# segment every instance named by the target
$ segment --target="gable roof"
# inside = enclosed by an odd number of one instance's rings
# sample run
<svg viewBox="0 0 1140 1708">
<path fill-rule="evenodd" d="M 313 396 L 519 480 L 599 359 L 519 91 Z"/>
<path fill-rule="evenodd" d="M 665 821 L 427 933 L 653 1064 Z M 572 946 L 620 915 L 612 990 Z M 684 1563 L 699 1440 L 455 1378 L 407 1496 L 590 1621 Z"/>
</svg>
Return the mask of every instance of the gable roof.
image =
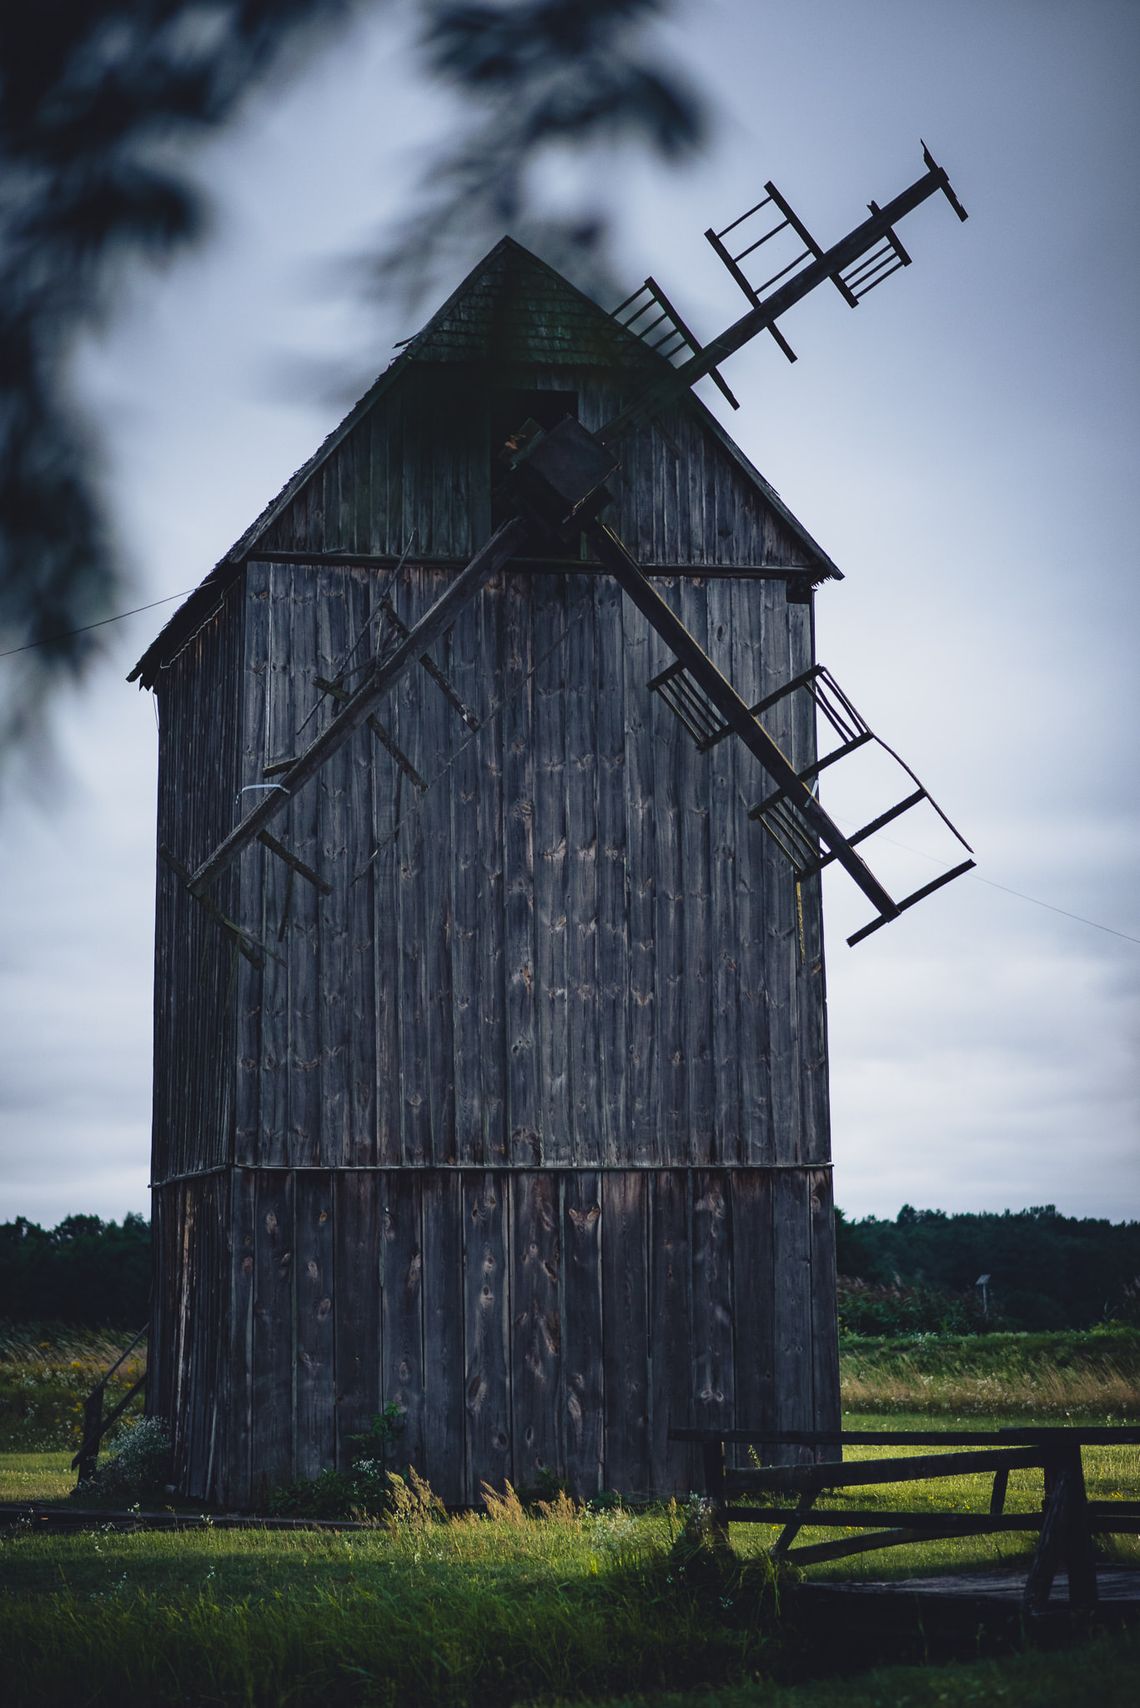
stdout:
<svg viewBox="0 0 1140 1708">
<path fill-rule="evenodd" d="M 433 363 L 493 361 L 497 366 L 577 366 L 624 367 L 644 374 L 647 385 L 668 364 L 548 264 L 506 236 L 475 267 L 367 391 L 231 547 L 158 634 L 126 679 L 152 688 L 163 665 L 215 611 L 260 541 L 309 479 L 388 390 L 420 362 Z M 801 542 L 814 566 L 814 580 L 842 579 L 842 574 L 707 408 L 691 391 L 677 401 L 697 413 L 701 423 Z"/>
</svg>

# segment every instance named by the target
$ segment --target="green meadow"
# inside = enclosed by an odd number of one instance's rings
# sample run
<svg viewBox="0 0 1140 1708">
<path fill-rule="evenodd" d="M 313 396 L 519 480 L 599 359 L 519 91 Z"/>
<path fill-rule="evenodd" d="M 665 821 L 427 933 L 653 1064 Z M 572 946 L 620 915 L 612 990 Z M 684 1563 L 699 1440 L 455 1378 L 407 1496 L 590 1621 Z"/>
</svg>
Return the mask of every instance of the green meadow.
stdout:
<svg viewBox="0 0 1140 1708">
<path fill-rule="evenodd" d="M 492 1500 L 484 1513 L 442 1518 L 413 1498 L 384 1523 L 350 1531 L 223 1529 L 201 1514 L 179 1532 L 116 1531 L 101 1523 L 72 1534 L 42 1534 L 27 1521 L 7 1527 L 0 1540 L 0 1688 L 6 1703 L 446 1704 L 466 1708 L 523 1703 L 655 1704 L 657 1708 L 823 1708 L 823 1704 L 1132 1703 L 1137 1649 L 1131 1634 L 1104 1635 L 1061 1653 L 1022 1653 L 922 1668 L 885 1666 L 849 1677 L 812 1676 L 833 1666 L 826 1633 L 812 1629 L 792 1573 L 774 1575 L 766 1554 L 776 1532 L 762 1526 L 734 1526 L 732 1558 L 719 1563 L 687 1547 L 685 1504 L 634 1511 L 613 1504 L 594 1511 L 561 1498 L 527 1508 L 511 1497 Z M 1140 1418 L 1140 1333 L 1123 1330 L 1042 1336 L 924 1337 L 903 1342 L 851 1342 L 844 1349 L 843 1372 L 851 1428 L 964 1427 L 1042 1421 L 1121 1423 Z M 6 1338 L 0 1360 L 0 1499 L 66 1501 L 77 1388 L 108 1350 L 39 1331 Z M 881 1577 L 1024 1563 L 1033 1538 L 1017 1535 L 920 1544 L 809 1568 L 809 1578 Z M 1086 1449 L 1086 1472 L 1091 1499 L 1137 1498 L 1140 1448 Z M 908 1484 L 906 1506 L 931 1511 L 987 1506 L 988 1479 L 960 1478 Z M 1042 1500 L 1039 1471 L 1011 1475 L 1008 1509 L 1034 1511 Z M 827 1504 L 892 1505 L 892 1490 L 835 1491 Z M 1121 1563 L 1140 1564 L 1137 1540 L 1123 1538 L 1104 1546 Z"/>
</svg>

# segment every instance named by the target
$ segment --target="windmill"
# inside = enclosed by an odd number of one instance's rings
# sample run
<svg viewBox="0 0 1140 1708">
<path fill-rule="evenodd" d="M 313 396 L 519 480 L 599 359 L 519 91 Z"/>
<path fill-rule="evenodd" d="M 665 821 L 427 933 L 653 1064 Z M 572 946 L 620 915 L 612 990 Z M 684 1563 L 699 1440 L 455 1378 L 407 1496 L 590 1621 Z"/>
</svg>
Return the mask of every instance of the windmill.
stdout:
<svg viewBox="0 0 1140 1708">
<path fill-rule="evenodd" d="M 821 284 L 831 283 L 853 308 L 896 271 L 912 263 L 894 228 L 905 216 L 940 191 L 963 222 L 968 217 L 943 170 L 923 143 L 926 172 L 882 209 L 872 200 L 869 217 L 825 252 L 770 181 L 761 202 L 708 239 L 752 305 L 748 312 L 702 349 L 652 278 L 614 312 L 641 339 L 657 333 L 653 345 L 673 370 L 595 434 L 568 417 L 547 432 L 521 423 L 511 464 L 517 513 L 501 525 L 440 600 L 359 683 L 338 714 L 187 881 L 191 895 L 204 901 L 217 878 L 268 825 L 423 656 L 490 576 L 523 551 L 533 529 L 551 529 L 569 542 L 580 535 L 669 647 L 676 662 L 649 685 L 666 701 L 702 748 L 733 734 L 753 753 L 775 785 L 754 814 L 783 849 L 798 877 L 812 875 L 833 861 L 843 868 L 876 908 L 876 917 L 848 940 L 853 945 L 974 866 L 968 858 L 901 900 L 894 899 L 858 854 L 857 845 L 921 802 L 929 801 L 968 853 L 969 845 L 901 760 L 915 787 L 905 798 L 848 836 L 823 809 L 812 786 L 821 764 L 798 773 L 764 726 L 763 714 L 783 696 L 806 691 L 841 739 L 828 764 L 877 739 L 827 671 L 818 666 L 807 680 L 788 681 L 760 707 L 746 705 L 598 514 L 613 498 L 606 482 L 620 467 L 615 449 L 630 430 L 662 407 L 677 392 L 709 374 L 734 404 L 718 365 L 762 332 L 768 332 L 791 361 L 797 359 L 779 326 L 780 319 Z M 787 229 L 805 243 L 798 256 L 757 287 L 748 281 L 740 263 Z M 733 256 L 722 240 L 773 206 L 783 217 Z"/>
<path fill-rule="evenodd" d="M 180 1487 L 243 1506 L 279 1480 L 348 1461 L 367 1419 L 392 1402 L 405 1420 L 404 1451 L 449 1502 L 475 1501 L 480 1482 L 561 1477 L 576 1491 L 691 1488 L 694 1471 L 670 1424 L 833 1427 L 839 1404 L 820 871 L 840 865 L 874 909 L 856 942 L 970 867 L 966 859 L 914 894 L 894 898 L 862 856 L 874 833 L 931 797 L 905 764 L 906 793 L 847 835 L 818 798 L 821 772 L 880 742 L 813 650 L 812 592 L 841 573 L 695 397 L 691 386 L 706 374 L 734 402 L 720 368 L 747 340 L 766 332 L 790 358 L 784 316 L 821 284 L 855 304 L 909 260 L 895 226 L 936 192 L 965 214 L 928 150 L 922 177 L 825 250 L 770 183 L 758 205 L 708 238 L 748 301 L 745 315 L 703 347 L 652 277 L 610 316 L 508 238 L 489 254 L 195 592 L 132 673 L 160 699 L 160 769 L 153 1181 L 156 1264 L 147 1407 L 171 1422 Z M 760 280 L 757 262 L 792 240 L 797 253 Z"/>
</svg>

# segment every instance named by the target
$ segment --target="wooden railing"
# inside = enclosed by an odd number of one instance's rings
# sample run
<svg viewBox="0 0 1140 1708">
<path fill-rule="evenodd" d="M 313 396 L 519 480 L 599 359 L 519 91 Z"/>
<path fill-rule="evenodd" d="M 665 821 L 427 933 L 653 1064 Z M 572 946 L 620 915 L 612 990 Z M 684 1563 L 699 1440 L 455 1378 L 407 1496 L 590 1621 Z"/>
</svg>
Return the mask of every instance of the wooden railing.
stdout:
<svg viewBox="0 0 1140 1708">
<path fill-rule="evenodd" d="M 71 1462 L 71 1468 L 77 1471 L 77 1483 L 81 1484 L 89 1479 L 94 1471 L 102 1438 L 124 1413 L 146 1382 L 146 1369 L 108 1413 L 104 1414 L 104 1404 L 107 1385 L 112 1377 L 147 1333 L 148 1325 L 144 1325 L 88 1395 L 84 1403 L 82 1444 Z"/>
<path fill-rule="evenodd" d="M 1140 1534 L 1140 1500 L 1088 1501 L 1081 1452 L 1086 1445 L 1140 1445 L 1140 1428 L 1050 1427 L 987 1431 L 851 1431 L 835 1432 L 671 1429 L 670 1439 L 698 1444 L 701 1451 L 705 1494 L 714 1506 L 713 1526 L 726 1541 L 730 1523 L 749 1522 L 783 1526 L 771 1555 L 803 1565 L 914 1542 L 1017 1531 L 1040 1532 L 1028 1573 L 1023 1600 L 1028 1612 L 1043 1611 L 1058 1570 L 1067 1569 L 1070 1605 L 1088 1609 L 1097 1601 L 1095 1534 Z M 828 1490 L 899 1483 L 980 1473 L 993 1478 L 988 1510 L 955 1513 L 821 1508 L 815 1502 Z M 760 1456 L 785 1448 L 938 1447 L 937 1453 L 738 1468 L 727 1466 L 725 1448 L 731 1445 L 749 1446 Z M 1040 1512 L 1006 1512 L 1009 1472 L 1037 1468 L 1044 1473 L 1044 1496 Z M 797 1547 L 791 1545 L 803 1527 L 864 1530 L 867 1534 Z M 735 1504 L 754 1496 L 796 1495 L 795 1505 Z"/>
</svg>

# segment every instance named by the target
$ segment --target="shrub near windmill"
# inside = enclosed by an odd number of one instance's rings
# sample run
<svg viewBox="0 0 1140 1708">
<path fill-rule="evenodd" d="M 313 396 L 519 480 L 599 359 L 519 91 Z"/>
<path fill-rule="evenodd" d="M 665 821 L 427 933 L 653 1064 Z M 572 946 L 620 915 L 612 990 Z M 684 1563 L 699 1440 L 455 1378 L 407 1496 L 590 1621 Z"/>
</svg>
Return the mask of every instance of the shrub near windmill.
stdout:
<svg viewBox="0 0 1140 1708">
<path fill-rule="evenodd" d="M 876 739 L 813 653 L 813 592 L 840 572 L 689 389 L 758 331 L 790 351 L 777 319 L 820 282 L 853 301 L 908 260 L 893 224 L 935 192 L 954 193 L 928 153 L 924 176 L 829 251 L 821 250 L 773 187 L 745 219 L 784 217 L 736 255 L 709 234 L 751 302 L 747 314 L 702 351 L 653 280 L 611 317 L 509 238 L 487 256 L 189 599 L 132 673 L 158 696 L 161 720 L 153 1174 L 156 1277 L 148 1409 L 170 1421 L 184 1491 L 244 1506 L 282 1482 L 344 1461 L 367 1418 L 397 1404 L 408 1458 L 449 1503 L 475 1500 L 480 1482 L 564 1480 L 576 1492 L 692 1487 L 691 1448 L 667 1439 L 671 1424 L 831 1427 L 839 1416 L 820 868 L 837 860 L 873 903 L 872 930 L 903 910 L 858 852 L 870 832 L 928 797 L 920 784 L 858 834 L 845 837 L 820 804 L 815 780 L 827 764 Z M 790 235 L 805 249 L 762 286 L 745 276 L 747 256 Z M 817 711 L 836 740 L 817 747 Z"/>
</svg>

